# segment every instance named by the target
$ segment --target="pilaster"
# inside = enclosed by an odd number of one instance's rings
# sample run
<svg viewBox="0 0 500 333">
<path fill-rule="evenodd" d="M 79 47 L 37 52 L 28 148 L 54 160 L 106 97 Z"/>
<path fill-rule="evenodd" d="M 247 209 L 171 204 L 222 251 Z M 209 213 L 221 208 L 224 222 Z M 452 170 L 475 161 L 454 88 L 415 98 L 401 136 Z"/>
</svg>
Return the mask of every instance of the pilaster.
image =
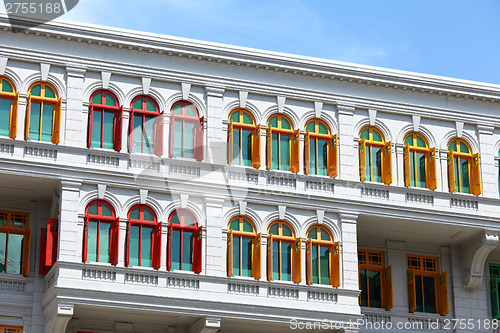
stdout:
<svg viewBox="0 0 500 333">
<path fill-rule="evenodd" d="M 358 274 L 357 245 L 357 220 L 359 213 L 350 211 L 340 211 L 339 216 L 341 225 L 342 241 L 342 273 L 343 271 L 342 287 L 346 289 L 358 290 L 359 288 Z"/>
<path fill-rule="evenodd" d="M 222 223 L 224 197 L 205 197 L 206 207 L 206 211 L 207 221 L 205 233 L 205 253 L 204 258 L 206 258 L 205 262 L 203 266 L 207 275 L 220 276 L 225 276 L 225 250 L 221 241 L 222 237 Z"/>
<path fill-rule="evenodd" d="M 357 166 L 359 165 L 358 154 L 354 145 L 354 115 L 355 107 L 352 105 L 337 105 L 338 113 L 338 117 L 339 131 L 338 135 L 339 141 L 339 175 L 340 179 L 354 181 L 359 181 L 358 177 Z"/>
<path fill-rule="evenodd" d="M 498 171 L 495 165 L 495 155 L 499 152 L 494 152 L 493 132 L 494 128 L 493 126 L 477 125 L 477 130 L 479 141 L 479 147 L 481 171 L 482 197 L 498 197 L 498 188 L 497 184 L 498 178 Z"/>
<path fill-rule="evenodd" d="M 61 113 L 65 116 L 65 122 L 63 122 L 62 127 L 66 130 L 60 133 L 64 133 L 61 140 L 64 145 L 84 148 L 86 145 L 87 113 L 83 113 L 83 104 L 84 82 L 86 69 L 72 66 L 66 66 L 67 80 L 66 112 Z"/>
<path fill-rule="evenodd" d="M 73 262 L 78 261 L 80 251 L 77 249 L 81 249 L 82 235 L 83 228 L 78 228 L 77 224 L 78 218 L 79 196 L 82 183 L 76 180 L 62 180 L 61 183 L 59 223 L 59 236 L 58 261 L 68 261 Z"/>
<path fill-rule="evenodd" d="M 222 87 L 208 86 L 206 87 L 207 111 L 205 145 L 205 162 L 210 163 L 223 165 L 227 162 L 226 153 L 226 139 L 225 135 L 228 132 L 223 130 L 222 119 L 223 121 L 223 97 L 225 89 Z"/>
</svg>

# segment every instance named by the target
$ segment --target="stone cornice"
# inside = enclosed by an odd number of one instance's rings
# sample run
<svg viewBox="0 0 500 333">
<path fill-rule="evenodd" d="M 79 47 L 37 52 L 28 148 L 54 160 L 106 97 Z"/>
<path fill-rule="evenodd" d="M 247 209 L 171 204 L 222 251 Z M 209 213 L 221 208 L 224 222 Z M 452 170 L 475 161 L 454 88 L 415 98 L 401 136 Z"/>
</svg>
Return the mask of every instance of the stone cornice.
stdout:
<svg viewBox="0 0 500 333">
<path fill-rule="evenodd" d="M 320 79 L 336 80 L 356 84 L 369 85 L 395 89 L 400 89 L 413 92 L 424 93 L 496 103 L 500 103 L 500 86 L 491 84 L 402 71 L 374 67 L 315 58 L 220 44 L 121 29 L 77 23 L 72 23 L 60 21 L 53 21 L 28 29 L 22 29 L 23 21 L 19 20 L 11 27 L 9 20 L 5 14 L 0 14 L 0 29 L 6 32 L 15 31 L 29 35 L 95 45 L 139 52 L 190 59 L 194 61 L 205 61 L 234 66 L 313 77 Z"/>
</svg>

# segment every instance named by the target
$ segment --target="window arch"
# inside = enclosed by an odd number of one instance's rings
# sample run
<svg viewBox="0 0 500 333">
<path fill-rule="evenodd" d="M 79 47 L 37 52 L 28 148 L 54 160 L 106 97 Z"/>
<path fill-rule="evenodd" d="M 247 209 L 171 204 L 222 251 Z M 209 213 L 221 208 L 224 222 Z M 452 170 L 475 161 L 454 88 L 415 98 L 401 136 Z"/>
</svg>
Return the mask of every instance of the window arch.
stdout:
<svg viewBox="0 0 500 333">
<path fill-rule="evenodd" d="M 260 264 L 261 262 L 261 234 L 256 234 L 255 228 L 251 220 L 244 216 L 236 216 L 228 223 L 227 246 L 227 273 L 228 277 L 235 276 L 244 276 L 253 277 L 258 280 L 261 276 Z"/>
<path fill-rule="evenodd" d="M 158 104 L 152 97 L 141 95 L 136 97 L 132 100 L 130 108 L 129 131 L 129 152 L 134 153 L 134 152 L 152 154 L 159 156 L 161 156 L 163 152 L 163 124 L 164 112 L 160 113 Z"/>
<path fill-rule="evenodd" d="M 119 106 L 117 97 L 110 91 L 101 89 L 94 92 L 90 97 L 88 119 L 88 133 L 87 144 L 88 148 L 100 148 L 113 149 L 116 151 L 120 151 L 122 147 L 122 134 L 123 106 Z"/>
<path fill-rule="evenodd" d="M 435 148 L 430 149 L 426 138 L 421 134 L 417 132 L 410 132 L 405 136 L 403 153 L 404 159 L 404 171 L 405 187 L 413 187 L 428 188 L 431 190 L 435 190 L 437 186 L 436 163 L 436 152 Z"/>
<path fill-rule="evenodd" d="M 11 80 L 4 76 L 0 76 L 0 136 L 8 136 L 14 140 L 17 135 L 17 120 L 18 112 L 19 92 L 16 92 L 15 86 Z"/>
<path fill-rule="evenodd" d="M 339 242 L 334 243 L 333 235 L 328 229 L 320 225 L 312 225 L 307 232 L 306 249 L 306 262 L 307 284 L 329 284 L 335 287 L 340 286 L 340 265 Z"/>
<path fill-rule="evenodd" d="M 304 139 L 304 160 L 305 174 L 310 174 L 329 176 L 333 178 L 337 177 L 337 135 L 331 135 L 329 127 L 325 122 L 319 119 L 312 119 L 306 123 Z"/>
<path fill-rule="evenodd" d="M 252 114 L 248 110 L 239 108 L 232 111 L 229 117 L 228 132 L 228 164 L 251 166 L 255 168 L 260 168 L 260 124 L 255 125 L 255 120 Z"/>
<path fill-rule="evenodd" d="M 119 221 L 113 208 L 110 204 L 103 200 L 95 200 L 88 204 L 85 211 L 84 228 L 84 235 L 83 262 L 101 262 L 110 263 L 117 266 L 118 260 Z"/>
<path fill-rule="evenodd" d="M 270 117 L 267 124 L 266 135 L 266 166 L 267 170 L 278 170 L 291 171 L 295 173 L 299 172 L 299 158 L 300 136 L 300 130 L 294 131 L 292 122 L 289 118 L 281 114 L 277 114 Z"/>
<path fill-rule="evenodd" d="M 295 283 L 300 283 L 301 279 L 301 238 L 296 238 L 292 227 L 287 222 L 280 220 L 274 221 L 276 222 L 271 223 L 268 229 L 267 248 L 267 269 L 268 281 L 275 280 L 292 281 Z"/>
<path fill-rule="evenodd" d="M 195 216 L 188 210 L 183 209 L 176 210 L 169 216 L 168 231 L 168 251 L 167 266 L 168 270 L 175 269 L 180 270 L 193 271 L 197 274 L 201 272 L 202 266 L 202 227 L 198 225 Z"/>
<path fill-rule="evenodd" d="M 161 254 L 161 243 L 162 223 L 157 221 L 156 215 L 152 209 L 145 205 L 135 205 L 129 210 L 127 224 L 126 249 L 125 266 L 137 266 L 152 267 L 156 269 L 160 268 L 161 262 L 160 258 Z"/>
<path fill-rule="evenodd" d="M 170 157 L 178 157 L 193 158 L 199 161 L 203 161 L 204 128 L 204 117 L 200 118 L 197 108 L 191 103 L 187 101 L 178 101 L 172 107 L 170 117 Z"/>
<path fill-rule="evenodd" d="M 360 172 L 360 181 L 366 181 L 381 182 L 388 185 L 392 183 L 392 142 L 385 143 L 383 134 L 376 128 L 372 126 L 367 126 L 360 131 L 359 150 Z"/>
<path fill-rule="evenodd" d="M 473 155 L 470 145 L 465 140 L 458 138 L 453 138 L 448 145 L 448 157 L 447 155 L 448 172 L 449 192 L 470 193 L 476 195 L 481 194 L 480 167 L 479 154 L 477 153 Z"/>
<path fill-rule="evenodd" d="M 58 97 L 57 90 L 50 83 L 41 81 L 32 84 L 28 90 L 25 124 L 25 140 L 44 141 L 51 142 L 55 144 L 59 143 L 60 139 L 61 107 L 62 100 Z"/>
</svg>

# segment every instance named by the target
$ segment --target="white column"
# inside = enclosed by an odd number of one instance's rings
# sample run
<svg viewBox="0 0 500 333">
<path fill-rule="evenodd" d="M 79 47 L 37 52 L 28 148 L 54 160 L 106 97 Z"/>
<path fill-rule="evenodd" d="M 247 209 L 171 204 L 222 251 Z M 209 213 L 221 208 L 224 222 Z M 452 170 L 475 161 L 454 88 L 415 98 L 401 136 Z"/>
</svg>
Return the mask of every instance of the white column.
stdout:
<svg viewBox="0 0 500 333">
<path fill-rule="evenodd" d="M 345 211 L 341 211 L 339 214 L 341 226 L 342 240 L 342 246 L 341 250 L 342 258 L 342 281 L 341 285 L 344 289 L 359 290 L 358 271 L 357 248 L 357 219 L 359 214 L 357 212 Z"/>
<path fill-rule="evenodd" d="M 339 131 L 338 135 L 339 141 L 339 178 L 343 180 L 355 181 L 359 181 L 358 167 L 359 163 L 358 151 L 354 145 L 354 138 L 356 134 L 354 132 L 354 113 L 355 109 L 354 106 L 346 105 L 337 105 L 338 113 L 338 117 Z"/>
<path fill-rule="evenodd" d="M 226 267 L 225 244 L 222 239 L 222 225 L 223 207 L 224 199 L 221 197 L 206 197 L 206 229 L 204 230 L 205 236 L 205 244 L 204 248 L 205 252 L 204 257 L 206 259 L 203 265 L 205 271 L 207 275 L 216 276 L 226 276 L 225 267 Z"/>
<path fill-rule="evenodd" d="M 81 182 L 74 180 L 61 180 L 60 208 L 58 238 L 59 236 L 58 257 L 57 261 L 81 262 L 81 255 L 83 232 L 83 223 L 78 226 L 78 211 L 80 188 L 82 184 Z"/>
<path fill-rule="evenodd" d="M 65 146 L 82 147 L 86 147 L 88 120 L 88 116 L 87 112 L 83 112 L 83 105 L 84 81 L 86 69 L 74 67 L 66 67 L 67 77 L 67 85 L 66 108 L 63 112 L 64 116 L 61 118 L 66 120 L 62 129 L 65 129 L 64 133 L 61 137 L 61 145 L 63 142 Z"/>
<path fill-rule="evenodd" d="M 206 133 L 205 138 L 205 155 L 204 162 L 222 165 L 227 164 L 226 150 L 227 144 L 227 129 L 223 129 L 222 121 L 223 119 L 223 100 L 224 88 L 218 87 L 206 87 L 207 101 Z"/>
<path fill-rule="evenodd" d="M 477 128 L 479 140 L 479 147 L 481 171 L 482 196 L 498 198 L 498 170 L 495 164 L 495 156 L 498 152 L 493 151 L 494 147 L 493 132 L 494 128 L 491 126 L 481 125 L 477 125 Z"/>
</svg>

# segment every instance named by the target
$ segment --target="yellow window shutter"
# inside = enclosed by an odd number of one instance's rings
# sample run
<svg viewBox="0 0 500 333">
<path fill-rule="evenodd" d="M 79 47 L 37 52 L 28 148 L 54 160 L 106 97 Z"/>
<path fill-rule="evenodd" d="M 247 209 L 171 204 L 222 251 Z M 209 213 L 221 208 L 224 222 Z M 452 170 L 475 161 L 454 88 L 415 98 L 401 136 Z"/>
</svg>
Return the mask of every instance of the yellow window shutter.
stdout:
<svg viewBox="0 0 500 333">
<path fill-rule="evenodd" d="M 381 272 L 382 276 L 383 300 L 383 304 L 384 308 L 388 311 L 392 309 L 393 307 L 393 296 L 392 275 L 392 266 L 388 266 Z"/>
<path fill-rule="evenodd" d="M 291 150 L 292 154 L 291 155 L 292 159 L 291 164 L 291 169 L 290 171 L 294 173 L 298 173 L 299 171 L 299 167 L 300 159 L 299 154 L 300 156 L 300 131 L 298 128 L 294 133 L 292 139 L 292 145 Z"/>
<path fill-rule="evenodd" d="M 252 267 L 252 277 L 258 280 L 261 278 L 261 233 L 259 233 L 253 240 L 253 246 Z"/>
<path fill-rule="evenodd" d="M 313 280 L 312 273 L 312 239 L 307 239 L 306 242 L 306 281 L 307 285 L 311 285 Z"/>
<path fill-rule="evenodd" d="M 366 142 L 365 138 L 362 138 L 359 142 L 359 163 L 360 181 L 363 182 L 366 180 Z"/>
<path fill-rule="evenodd" d="M 411 166 L 410 151 L 409 144 L 406 144 L 403 149 L 404 163 L 404 173 L 405 187 L 409 187 L 411 184 Z"/>
<path fill-rule="evenodd" d="M 261 164 L 260 150 L 261 142 L 261 129 L 260 124 L 258 124 L 253 132 L 253 136 L 252 155 L 252 167 L 258 169 L 260 168 Z"/>
<path fill-rule="evenodd" d="M 227 234 L 227 276 L 230 277 L 233 275 L 233 230 L 229 230 Z"/>
<path fill-rule="evenodd" d="M 329 177 L 334 178 L 338 177 L 338 141 L 337 134 L 335 134 L 329 139 L 328 146 L 328 173 Z"/>
<path fill-rule="evenodd" d="M 415 282 L 414 269 L 413 268 L 408 271 L 408 294 L 409 308 L 409 312 L 412 313 L 416 311 L 416 287 Z"/>
<path fill-rule="evenodd" d="M 331 267 L 330 278 L 330 284 L 334 287 L 339 287 L 341 283 L 340 282 L 341 273 L 340 256 L 340 244 L 341 243 L 337 242 L 332 245 L 330 249 L 331 259 L 330 258 L 331 262 L 330 269 Z"/>
<path fill-rule="evenodd" d="M 306 175 L 310 173 L 310 148 L 311 150 L 310 143 L 310 138 L 309 131 L 306 131 L 304 137 L 304 172 Z"/>
<path fill-rule="evenodd" d="M 23 244 L 22 263 L 22 275 L 24 276 L 28 276 L 29 272 L 30 258 L 31 236 L 31 229 L 28 229 L 28 230 L 23 240 Z"/>
<path fill-rule="evenodd" d="M 449 150 L 447 154 L 448 175 L 449 191 L 451 193 L 455 192 L 456 188 L 455 187 L 455 170 L 453 152 L 452 150 Z"/>
<path fill-rule="evenodd" d="M 231 120 L 228 125 L 228 146 L 227 153 L 228 165 L 231 165 L 233 160 L 233 121 Z"/>
<path fill-rule="evenodd" d="M 272 127 L 270 126 L 269 125 L 266 129 L 266 169 L 269 170 L 271 169 L 272 163 Z"/>
<path fill-rule="evenodd" d="M 480 160 L 479 153 L 473 154 L 472 161 L 471 173 L 472 179 L 472 194 L 477 196 L 481 194 L 481 179 Z"/>
<path fill-rule="evenodd" d="M 436 152 L 436 148 L 434 147 L 429 151 L 428 180 L 428 188 L 431 190 L 435 190 L 437 187 L 437 165 Z"/>
<path fill-rule="evenodd" d="M 18 110 L 19 96 L 19 92 L 18 92 L 15 97 L 12 101 L 12 110 L 10 120 L 10 124 L 9 137 L 13 139 L 15 139 L 17 135 L 17 128 Z"/>
<path fill-rule="evenodd" d="M 31 96 L 29 92 L 27 98 L 26 114 L 25 121 L 25 125 L 24 140 L 26 140 L 27 141 L 29 136 L 30 118 L 31 99 Z"/>
<path fill-rule="evenodd" d="M 300 237 L 295 240 L 293 248 L 293 282 L 297 284 L 301 282 L 302 275 L 301 274 L 301 239 Z"/>
<path fill-rule="evenodd" d="M 439 311 L 440 315 L 444 316 L 448 314 L 449 313 L 448 294 L 448 288 L 447 273 L 445 270 L 445 272 L 439 275 L 438 278 L 438 291 Z"/>
<path fill-rule="evenodd" d="M 273 248 L 272 250 L 273 244 L 273 235 L 269 234 L 267 237 L 267 280 L 270 281 L 273 279 Z"/>
<path fill-rule="evenodd" d="M 62 99 L 60 98 L 55 108 L 54 113 L 53 128 L 52 143 L 57 144 L 60 142 L 60 135 L 61 119 Z"/>
<path fill-rule="evenodd" d="M 388 142 L 384 147 L 383 152 L 383 180 L 384 184 L 389 185 L 392 183 L 392 142 Z"/>
</svg>

